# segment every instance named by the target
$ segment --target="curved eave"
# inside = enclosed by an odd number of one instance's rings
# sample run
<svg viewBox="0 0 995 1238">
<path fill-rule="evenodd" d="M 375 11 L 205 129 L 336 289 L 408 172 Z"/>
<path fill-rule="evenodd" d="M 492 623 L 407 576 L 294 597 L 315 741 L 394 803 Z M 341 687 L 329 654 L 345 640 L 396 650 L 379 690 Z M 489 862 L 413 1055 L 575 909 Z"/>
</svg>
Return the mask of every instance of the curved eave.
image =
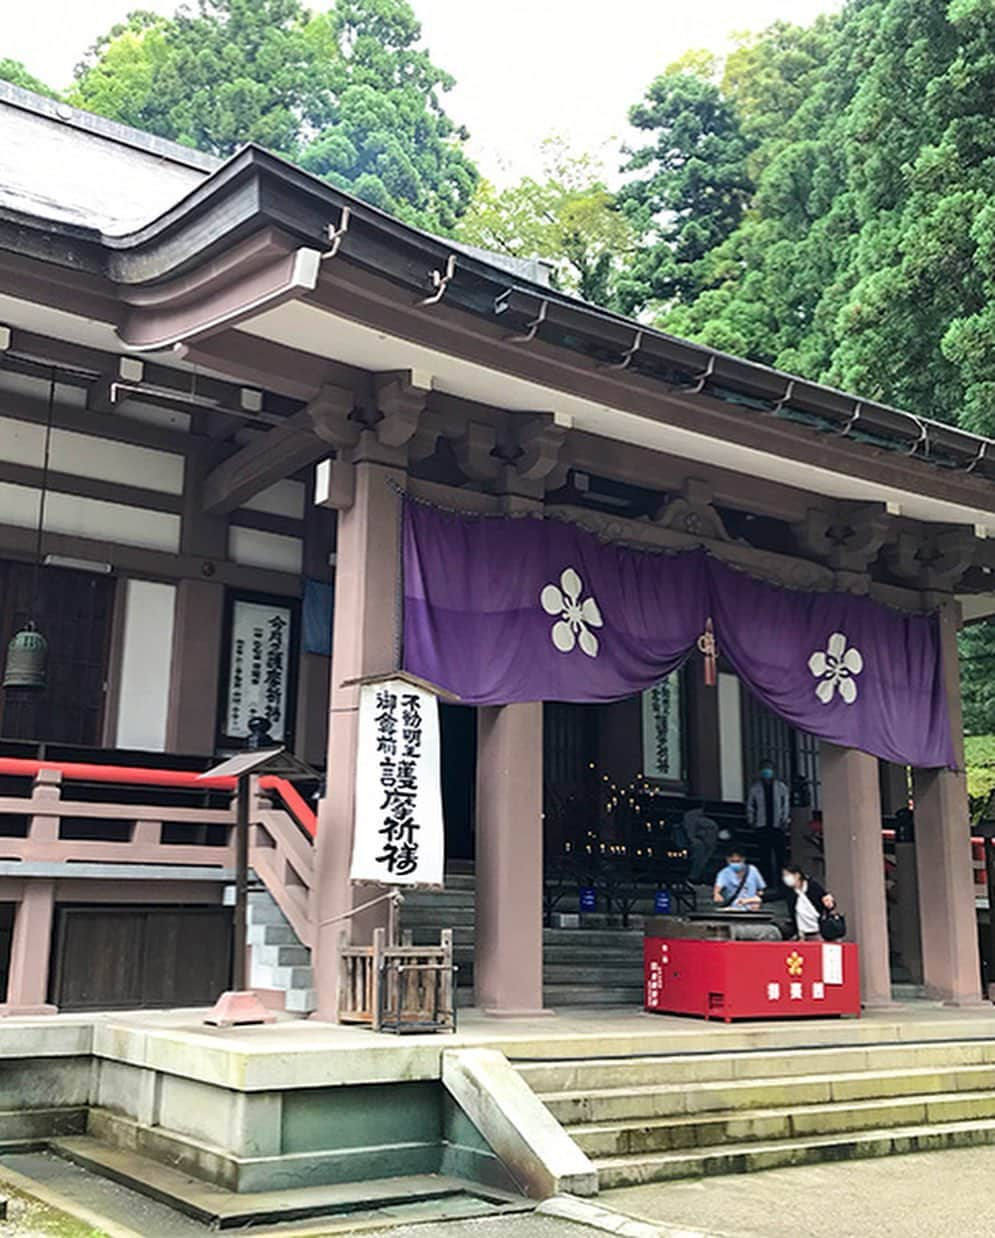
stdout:
<svg viewBox="0 0 995 1238">
<path fill-rule="evenodd" d="M 356 265 L 408 292 L 411 307 L 440 288 L 446 306 L 521 338 L 523 348 L 534 339 L 602 366 L 660 383 L 662 395 L 705 396 L 761 410 L 787 422 L 851 439 L 857 451 L 862 444 L 905 455 L 922 466 L 973 473 L 977 479 L 995 480 L 995 443 L 990 439 L 680 339 L 528 281 L 381 212 L 264 150 L 249 146 L 228 160 L 162 215 L 130 234 L 112 237 L 35 216 L 0 210 L 0 247 L 54 265 L 108 279 L 127 308 L 120 331 L 128 348 L 158 349 L 220 329 L 313 288 L 330 235 L 349 217 L 335 256 L 336 267 Z"/>
</svg>

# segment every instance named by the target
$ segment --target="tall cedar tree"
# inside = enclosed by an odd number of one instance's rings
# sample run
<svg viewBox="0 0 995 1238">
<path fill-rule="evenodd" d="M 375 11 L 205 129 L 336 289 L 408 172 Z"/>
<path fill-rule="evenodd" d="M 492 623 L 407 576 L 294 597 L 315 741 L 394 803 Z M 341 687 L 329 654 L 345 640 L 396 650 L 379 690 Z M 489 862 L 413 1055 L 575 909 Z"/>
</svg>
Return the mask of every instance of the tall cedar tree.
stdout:
<svg viewBox="0 0 995 1238">
<path fill-rule="evenodd" d="M 70 102 L 153 133 L 226 157 L 249 140 L 263 145 L 383 209 L 426 228 L 449 232 L 466 209 L 478 176 L 462 147 L 467 135 L 446 114 L 440 98 L 454 83 L 418 45 L 421 30 L 408 0 L 340 0 L 331 11 L 314 13 L 297 0 L 200 0 L 196 10 L 180 9 L 171 19 L 138 10 L 100 39 L 78 68 Z"/>
<path fill-rule="evenodd" d="M 631 109 L 629 119 L 634 127 L 652 136 L 649 142 L 631 152 L 624 171 L 641 173 L 628 181 L 618 196 L 623 208 L 644 240 L 620 283 L 619 299 L 622 309 L 632 313 L 649 305 L 691 299 L 701 291 L 701 265 L 703 258 L 739 225 L 752 188 L 747 169 L 748 145 L 731 106 L 716 85 L 678 64 L 653 81 L 643 101 Z"/>
<path fill-rule="evenodd" d="M 747 168 L 754 185 L 739 222 L 695 261 L 691 281 L 672 279 L 681 257 L 678 228 L 668 218 L 633 272 L 640 286 L 632 304 L 656 304 L 658 319 L 667 329 L 769 364 L 990 434 L 995 432 L 995 218 L 990 191 L 995 173 L 995 6 L 988 0 L 850 0 L 838 16 L 805 29 L 781 24 L 728 57 L 718 96 L 748 145 Z M 966 723 L 973 732 L 995 732 L 995 638 L 986 626 L 968 632 L 962 642 Z M 682 163 L 694 155 L 699 139 L 692 129 L 681 132 L 665 117 L 659 133 L 671 146 L 656 200 L 666 205 L 683 200 Z M 698 98 L 711 99 L 715 83 L 703 77 Z"/>
</svg>

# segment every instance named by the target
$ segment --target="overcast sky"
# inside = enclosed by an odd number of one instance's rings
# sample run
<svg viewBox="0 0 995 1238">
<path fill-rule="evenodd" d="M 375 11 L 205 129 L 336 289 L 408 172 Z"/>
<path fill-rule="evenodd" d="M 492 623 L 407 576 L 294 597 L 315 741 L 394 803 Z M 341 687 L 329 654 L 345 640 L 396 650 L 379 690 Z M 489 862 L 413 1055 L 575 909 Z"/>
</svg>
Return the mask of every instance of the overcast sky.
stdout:
<svg viewBox="0 0 995 1238">
<path fill-rule="evenodd" d="M 537 169 L 537 149 L 543 138 L 555 132 L 564 135 L 579 150 L 610 152 L 625 135 L 625 112 L 657 72 L 688 48 L 704 46 L 721 51 L 731 30 L 759 29 L 779 18 L 802 22 L 840 6 L 837 0 L 593 0 L 414 0 L 427 45 L 436 61 L 459 81 L 448 102 L 449 112 L 472 131 L 472 151 L 485 173 L 498 179 Z M 67 85 L 77 60 L 95 38 L 134 7 L 173 12 L 173 0 L 0 0 L 0 56 L 22 60 L 34 74 L 57 88 Z"/>
</svg>

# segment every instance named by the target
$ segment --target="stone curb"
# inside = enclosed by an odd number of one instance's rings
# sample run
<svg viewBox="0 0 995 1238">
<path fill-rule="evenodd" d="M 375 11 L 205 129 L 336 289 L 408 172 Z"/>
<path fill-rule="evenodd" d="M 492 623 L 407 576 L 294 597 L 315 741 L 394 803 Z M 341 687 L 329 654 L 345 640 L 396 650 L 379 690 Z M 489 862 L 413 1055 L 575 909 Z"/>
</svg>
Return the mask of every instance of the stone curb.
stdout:
<svg viewBox="0 0 995 1238">
<path fill-rule="evenodd" d="M 594 1202 L 568 1195 L 557 1195 L 541 1203 L 536 1209 L 536 1213 L 571 1221 L 615 1235 L 619 1238 L 724 1238 L 718 1233 L 652 1224 L 615 1211 Z"/>
</svg>

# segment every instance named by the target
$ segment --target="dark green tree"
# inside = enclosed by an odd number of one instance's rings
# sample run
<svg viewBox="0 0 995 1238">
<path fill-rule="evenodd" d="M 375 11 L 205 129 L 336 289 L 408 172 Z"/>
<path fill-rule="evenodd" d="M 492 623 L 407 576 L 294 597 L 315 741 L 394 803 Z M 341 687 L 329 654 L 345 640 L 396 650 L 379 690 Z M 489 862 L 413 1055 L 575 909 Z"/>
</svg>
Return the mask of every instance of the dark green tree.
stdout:
<svg viewBox="0 0 995 1238">
<path fill-rule="evenodd" d="M 780 25 L 734 49 L 721 72 L 698 65 L 698 99 L 711 99 L 716 88 L 749 148 L 745 162 L 753 185 L 738 222 L 694 261 L 693 279 L 668 285 L 673 300 L 658 299 L 659 320 L 667 329 L 817 380 L 995 435 L 995 208 L 990 201 L 995 169 L 995 7 L 990 0 L 849 0 L 838 16 L 804 28 Z M 970 732 L 995 734 L 995 629 L 985 623 L 962 637 L 965 719 Z M 657 203 L 681 202 L 686 138 L 673 128 L 675 160 L 658 164 Z M 632 269 L 643 296 L 652 300 L 654 278 L 667 277 L 669 257 L 657 263 L 651 248 Z M 662 231 L 680 228 L 680 212 L 669 218 L 664 205 Z"/>
<path fill-rule="evenodd" d="M 453 83 L 418 46 L 421 31 L 408 0 L 342 0 L 329 12 L 312 12 L 299 0 L 200 0 L 195 10 L 183 8 L 169 18 L 138 10 L 98 41 L 79 67 L 70 100 L 78 106 L 224 157 L 248 142 L 260 143 L 390 212 L 432 229 L 449 231 L 466 208 L 474 188 L 477 172 L 462 149 L 466 134 L 449 119 L 440 99 Z"/>
<path fill-rule="evenodd" d="M 417 46 L 421 30 L 408 0 L 340 0 L 333 12 L 338 50 L 334 83 L 317 115 L 318 133 L 300 149 L 299 161 L 307 169 L 353 191 L 371 203 L 433 230 L 450 232 L 467 209 L 479 175 L 462 148 L 468 134 L 447 116 L 440 97 L 454 86 L 454 79 L 435 65 L 427 52 Z"/>
<path fill-rule="evenodd" d="M 961 682 L 965 733 L 973 735 L 995 735 L 995 624 L 989 621 L 966 627 L 960 635 Z"/>
<path fill-rule="evenodd" d="M 619 286 L 621 308 L 631 312 L 655 304 L 664 306 L 696 296 L 703 288 L 702 260 L 739 225 L 752 188 L 746 166 L 750 148 L 741 130 L 733 107 L 714 83 L 679 63 L 653 81 L 643 101 L 630 110 L 630 123 L 650 136 L 647 144 L 630 152 L 624 171 L 637 174 L 627 181 L 618 198 L 643 241 Z"/>
</svg>

